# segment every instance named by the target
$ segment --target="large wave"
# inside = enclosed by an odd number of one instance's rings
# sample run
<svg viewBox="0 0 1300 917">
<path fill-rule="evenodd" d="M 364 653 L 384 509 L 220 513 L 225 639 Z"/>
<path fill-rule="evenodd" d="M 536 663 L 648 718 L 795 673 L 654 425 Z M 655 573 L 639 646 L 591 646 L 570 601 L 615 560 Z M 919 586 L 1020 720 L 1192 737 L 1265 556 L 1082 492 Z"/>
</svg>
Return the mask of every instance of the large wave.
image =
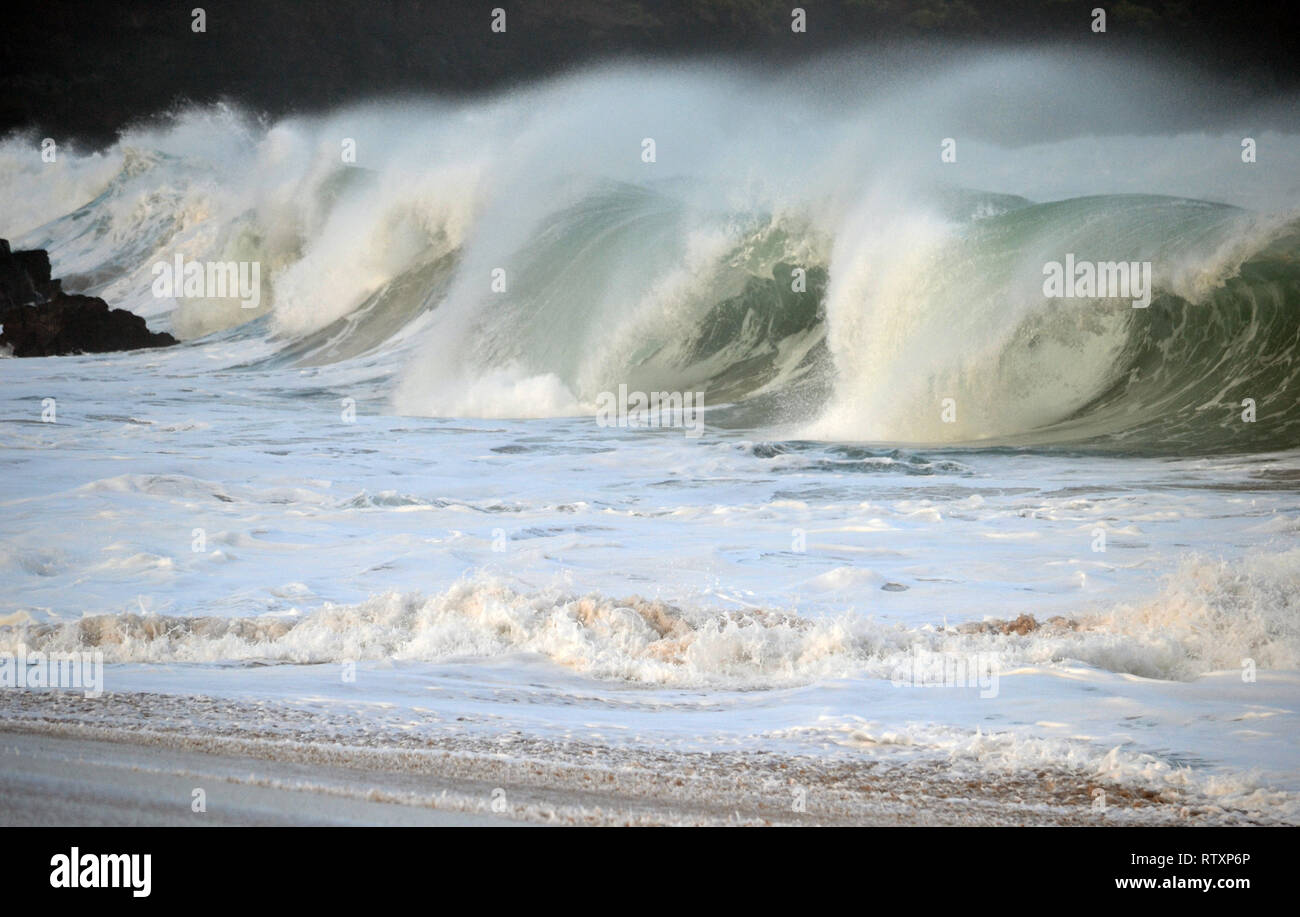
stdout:
<svg viewBox="0 0 1300 917">
<path fill-rule="evenodd" d="M 332 363 L 370 354 L 390 373 L 393 410 L 439 416 L 544 416 L 589 413 L 602 391 L 704 391 L 714 423 L 781 428 L 791 438 L 900 443 L 1080 444 L 1142 450 L 1252 451 L 1300 443 L 1300 270 L 1299 149 L 1293 137 L 1254 131 L 1260 162 L 1241 162 L 1240 141 L 1258 110 L 1222 116 L 1214 133 L 1149 127 L 1191 83 L 1178 72 L 1103 59 L 1021 53 L 952 60 L 928 72 L 842 59 L 775 77 L 719 65 L 604 69 L 478 101 L 393 101 L 268 124 L 230 107 L 185 110 L 125 133 L 111 150 L 41 163 L 32 137 L 10 137 L 0 149 L 0 198 L 15 245 L 47 247 L 66 287 L 99 294 L 193 340 L 260 319 L 282 363 Z M 190 260 L 258 260 L 265 286 L 257 310 L 230 299 L 155 299 L 152 266 L 178 254 Z M 1045 297 L 1042 266 L 1070 254 L 1080 261 L 1151 261 L 1155 291 L 1147 310 L 1117 299 Z M 944 139 L 956 141 L 956 162 L 940 160 Z"/>
</svg>

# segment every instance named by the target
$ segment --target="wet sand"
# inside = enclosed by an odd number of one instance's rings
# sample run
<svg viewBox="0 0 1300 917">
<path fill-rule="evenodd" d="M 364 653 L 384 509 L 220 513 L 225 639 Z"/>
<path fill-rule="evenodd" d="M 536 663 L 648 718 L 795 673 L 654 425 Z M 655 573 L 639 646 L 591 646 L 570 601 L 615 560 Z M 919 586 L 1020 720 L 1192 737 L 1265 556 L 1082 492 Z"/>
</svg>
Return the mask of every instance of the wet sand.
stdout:
<svg viewBox="0 0 1300 917">
<path fill-rule="evenodd" d="M 12 692 L 0 694 L 0 823 L 7 825 L 282 825 L 293 824 L 462 825 L 554 824 L 573 825 L 1024 825 L 1252 823 L 1249 818 L 1184 794 L 1139 792 L 1074 773 L 1048 771 L 963 779 L 939 765 L 869 760 L 849 761 L 745 752 L 686 753 L 543 740 L 512 732 L 493 736 L 427 737 L 282 705 L 153 694 L 107 694 L 94 700 L 67 693 Z M 206 812 L 191 810 L 196 787 L 203 790 Z M 1093 807 L 1099 792 L 1105 792 L 1106 811 Z"/>
</svg>

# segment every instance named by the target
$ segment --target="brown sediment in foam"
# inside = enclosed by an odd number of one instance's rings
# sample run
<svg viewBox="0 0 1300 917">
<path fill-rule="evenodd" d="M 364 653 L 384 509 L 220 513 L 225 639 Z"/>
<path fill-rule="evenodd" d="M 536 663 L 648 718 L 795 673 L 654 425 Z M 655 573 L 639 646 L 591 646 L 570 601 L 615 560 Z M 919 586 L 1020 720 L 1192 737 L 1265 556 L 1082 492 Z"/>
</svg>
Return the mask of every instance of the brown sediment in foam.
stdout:
<svg viewBox="0 0 1300 917">
<path fill-rule="evenodd" d="M 301 616 L 222 617 L 144 614 L 92 615 L 78 620 L 40 623 L 19 622 L 0 628 L 0 648 L 16 641 L 34 650 L 104 650 L 109 661 L 168 661 L 184 659 L 285 659 L 302 662 L 390 656 L 419 642 L 443 625 L 462 626 L 483 640 L 482 653 L 539 649 L 561 664 L 589 670 L 591 659 L 553 637 L 575 623 L 592 643 L 607 647 L 622 663 L 596 675 L 654 682 L 670 668 L 689 682 L 691 655 L 703 643 L 762 637 L 765 633 L 811 635 L 818 624 L 791 613 L 752 608 L 694 613 L 676 605 L 635 596 L 613 599 L 597 595 L 527 595 L 504 589 L 464 588 L 430 598 L 417 594 L 387 593 L 357 605 L 325 605 Z M 758 648 L 728 645 L 714 647 L 723 657 L 756 670 L 736 677 L 743 683 L 762 683 L 773 657 Z M 640 678 L 633 669 L 646 662 L 667 667 Z M 450 637 L 452 652 L 459 654 L 463 648 Z M 805 651 L 796 646 L 788 651 L 797 656 Z M 439 646 L 420 649 L 437 655 Z"/>
<path fill-rule="evenodd" d="M 94 615 L 81 618 L 73 626 L 76 647 L 103 647 L 123 644 L 129 641 L 151 641 L 192 637 L 209 638 L 232 637 L 251 643 L 279 639 L 294 627 L 296 621 L 269 617 L 247 618 L 163 616 L 126 613 L 117 615 Z M 26 633 L 29 641 L 55 645 L 67 625 L 56 623 L 30 626 Z"/>
<path fill-rule="evenodd" d="M 1040 623 L 1033 615 L 1022 614 L 1013 620 L 994 620 L 966 623 L 954 629 L 958 632 L 965 634 L 992 634 L 1025 636 L 1031 633 L 1040 632 L 1054 634 L 1060 634 L 1079 631 L 1083 625 L 1077 620 L 1060 616 L 1054 616 Z"/>
</svg>

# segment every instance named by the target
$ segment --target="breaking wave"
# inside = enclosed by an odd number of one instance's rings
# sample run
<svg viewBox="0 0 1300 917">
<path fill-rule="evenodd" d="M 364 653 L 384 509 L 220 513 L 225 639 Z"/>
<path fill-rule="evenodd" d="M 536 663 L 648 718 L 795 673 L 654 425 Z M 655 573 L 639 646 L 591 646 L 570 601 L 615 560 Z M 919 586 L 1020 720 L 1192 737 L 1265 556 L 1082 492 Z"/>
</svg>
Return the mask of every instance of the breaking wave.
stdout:
<svg viewBox="0 0 1300 917">
<path fill-rule="evenodd" d="M 1154 109 L 1187 81 L 1155 67 L 1126 69 L 1123 85 L 1103 60 L 1020 54 L 954 60 L 927 74 L 828 62 L 778 79 L 721 66 L 597 70 L 487 99 L 386 102 L 269 124 L 229 106 L 186 110 L 128 131 L 102 155 L 65 151 L 57 164 L 33 162 L 30 137 L 11 137 L 0 146 L 0 198 L 15 245 L 48 248 L 66 287 L 98 294 L 192 340 L 259 320 L 279 363 L 332 364 L 369 354 L 386 372 L 394 411 L 439 416 L 522 417 L 589 413 L 602 391 L 703 391 L 717 424 L 782 428 L 793 438 L 882 443 L 1079 444 L 1127 450 L 1239 452 L 1288 448 L 1300 441 L 1300 259 L 1296 143 L 1273 134 L 1270 165 L 1240 163 L 1231 115 L 1218 135 L 1140 136 Z M 256 310 L 231 299 L 156 299 L 151 266 L 180 254 L 188 260 L 259 261 L 266 287 Z M 1080 261 L 1152 262 L 1154 294 L 1148 309 L 1118 298 L 1050 298 L 1043 293 L 1043 265 L 1072 255 Z M 1108 136 L 1081 138 L 1077 119 L 1035 102 L 1057 97 L 1082 79 L 1110 101 Z M 939 138 L 959 141 L 957 163 L 940 162 Z M 1008 95 L 1014 119 L 987 109 L 988 96 Z M 1096 163 L 1123 161 L 1122 176 Z"/>
<path fill-rule="evenodd" d="M 0 628 L 0 651 L 13 652 L 19 644 L 38 651 L 103 651 L 108 662 L 304 664 L 383 659 L 431 662 L 533 654 L 592 678 L 657 685 L 764 689 L 842 677 L 893 678 L 917 647 L 933 653 L 993 654 L 1004 671 L 1016 666 L 1085 663 L 1103 670 L 1168 680 L 1188 680 L 1209 672 L 1239 669 L 1246 658 L 1262 669 L 1300 668 L 1300 550 L 1252 558 L 1235 566 L 1192 556 L 1151 601 L 1086 612 L 1071 620 L 974 622 L 960 627 L 909 629 L 858 616 L 812 619 L 780 611 L 751 610 L 726 612 L 634 598 L 622 599 L 549 590 L 523 592 L 486 577 L 464 581 L 437 595 L 386 593 L 356 605 L 326 605 L 303 615 L 244 618 L 126 614 L 88 616 L 74 622 L 10 624 Z"/>
</svg>

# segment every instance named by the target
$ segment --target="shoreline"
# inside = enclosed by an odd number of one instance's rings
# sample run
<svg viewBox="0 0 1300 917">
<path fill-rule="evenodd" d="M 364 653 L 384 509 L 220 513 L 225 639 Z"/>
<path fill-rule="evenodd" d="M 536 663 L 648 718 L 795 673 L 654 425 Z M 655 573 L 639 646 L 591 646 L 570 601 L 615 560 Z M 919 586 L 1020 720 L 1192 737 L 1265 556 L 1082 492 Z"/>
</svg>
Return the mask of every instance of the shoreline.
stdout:
<svg viewBox="0 0 1300 917">
<path fill-rule="evenodd" d="M 760 752 L 682 752 L 541 739 L 514 732 L 491 736 L 424 736 L 390 729 L 366 733 L 362 723 L 281 705 L 141 693 L 104 695 L 96 700 L 52 692 L 6 692 L 0 712 L 0 824 L 69 824 L 700 825 L 1246 825 L 1270 823 L 1184 792 L 1146 790 L 1060 769 L 990 774 L 979 780 L 949 772 L 940 763 L 873 759 L 850 761 Z M 192 786 L 205 789 L 207 813 L 190 812 Z M 1091 806 L 1099 790 L 1109 804 L 1104 812 Z"/>
</svg>

